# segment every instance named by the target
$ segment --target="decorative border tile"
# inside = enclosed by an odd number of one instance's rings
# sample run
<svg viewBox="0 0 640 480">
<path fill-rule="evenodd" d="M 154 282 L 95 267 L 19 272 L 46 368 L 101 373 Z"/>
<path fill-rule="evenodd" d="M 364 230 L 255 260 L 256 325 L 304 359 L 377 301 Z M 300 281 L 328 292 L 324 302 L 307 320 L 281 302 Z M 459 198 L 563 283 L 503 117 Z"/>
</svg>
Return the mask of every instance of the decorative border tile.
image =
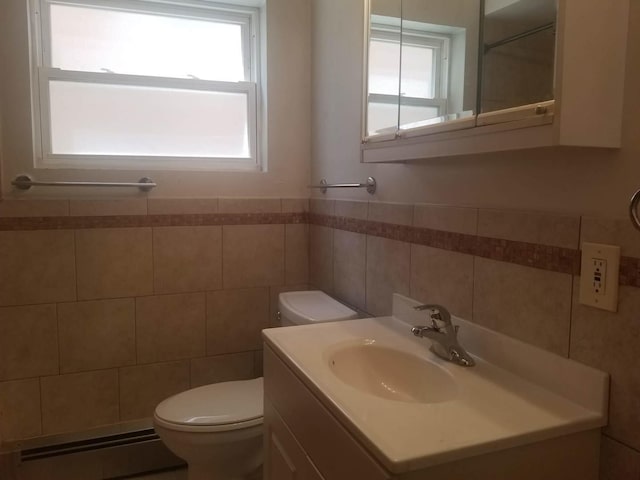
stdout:
<svg viewBox="0 0 640 480">
<path fill-rule="evenodd" d="M 508 240 L 423 228 L 317 214 L 309 214 L 309 220 L 311 224 L 391 239 L 496 260 L 561 273 L 578 275 L 580 268 L 580 250 Z M 633 271 L 633 266 L 629 261 L 626 276 L 621 275 L 621 281 L 636 281 L 640 287 L 640 259 L 637 259 L 637 271 Z"/>
<path fill-rule="evenodd" d="M 477 255 L 479 239 L 478 236 L 423 228 L 410 227 L 413 229 L 412 242 L 417 244 L 450 251 L 472 255 Z"/>
<path fill-rule="evenodd" d="M 580 250 L 430 229 L 315 213 L 293 213 L 192 214 L 87 216 L 19 217 L 0 217 L 0 231 L 70 230 L 81 229 L 188 226 L 253 225 L 278 224 L 311 224 L 436 248 L 555 272 L 576 275 L 580 275 Z M 620 268 L 620 285 L 640 287 L 640 258 L 622 256 Z"/>
<path fill-rule="evenodd" d="M 580 251 L 566 248 L 484 237 L 477 237 L 476 248 L 476 256 L 561 273 L 578 275 L 580 271 Z"/>
<path fill-rule="evenodd" d="M 0 218 L 0 231 L 58 230 L 79 229 L 120 228 L 156 227 L 177 226 L 201 226 L 234 225 L 285 224 L 302 224 L 308 221 L 306 213 L 252 213 L 248 214 L 190 214 L 95 216 L 45 217 L 32 217 Z"/>
</svg>

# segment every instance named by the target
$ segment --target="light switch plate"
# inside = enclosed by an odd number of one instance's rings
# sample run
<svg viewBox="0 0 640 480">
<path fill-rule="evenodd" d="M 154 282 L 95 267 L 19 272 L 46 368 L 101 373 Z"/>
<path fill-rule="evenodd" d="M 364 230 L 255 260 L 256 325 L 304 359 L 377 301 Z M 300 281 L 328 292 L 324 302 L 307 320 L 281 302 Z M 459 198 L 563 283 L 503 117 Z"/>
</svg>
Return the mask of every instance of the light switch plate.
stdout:
<svg viewBox="0 0 640 480">
<path fill-rule="evenodd" d="M 582 246 L 581 273 L 580 282 L 579 303 L 601 309 L 616 312 L 618 304 L 618 295 L 620 250 L 619 246 L 606 245 L 584 242 Z"/>
</svg>

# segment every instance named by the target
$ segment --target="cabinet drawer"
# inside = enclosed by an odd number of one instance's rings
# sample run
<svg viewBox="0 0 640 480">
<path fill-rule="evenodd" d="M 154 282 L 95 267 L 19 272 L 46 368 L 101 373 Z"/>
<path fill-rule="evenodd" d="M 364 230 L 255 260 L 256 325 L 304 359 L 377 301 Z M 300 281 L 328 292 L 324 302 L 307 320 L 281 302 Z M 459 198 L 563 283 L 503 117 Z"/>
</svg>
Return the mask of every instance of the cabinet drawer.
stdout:
<svg viewBox="0 0 640 480">
<path fill-rule="evenodd" d="M 264 480 L 324 480 L 270 402 L 266 400 L 265 405 L 265 455 Z"/>
<path fill-rule="evenodd" d="M 351 480 L 355 479 L 384 480 L 391 478 L 311 392 L 295 375 L 290 368 L 281 361 L 269 346 L 265 344 L 264 355 L 264 385 L 267 402 L 271 402 L 284 421 L 323 477 L 335 480 Z"/>
</svg>

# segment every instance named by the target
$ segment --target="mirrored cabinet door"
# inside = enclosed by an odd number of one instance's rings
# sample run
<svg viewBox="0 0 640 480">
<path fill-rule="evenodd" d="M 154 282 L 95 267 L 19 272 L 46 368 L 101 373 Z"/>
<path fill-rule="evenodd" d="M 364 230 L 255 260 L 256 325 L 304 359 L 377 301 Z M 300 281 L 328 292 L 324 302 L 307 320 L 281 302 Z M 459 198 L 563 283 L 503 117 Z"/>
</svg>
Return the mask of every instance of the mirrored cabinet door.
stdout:
<svg viewBox="0 0 640 480">
<path fill-rule="evenodd" d="M 484 31 L 481 100 L 480 114 L 551 101 L 555 98 L 554 93 L 556 34 L 557 0 L 485 0 L 483 33 Z"/>
<path fill-rule="evenodd" d="M 478 62 L 481 0 L 368 0 L 369 20 L 365 102 L 366 117 L 365 141 L 387 140 L 402 136 L 423 135 L 425 130 L 432 131 L 448 123 L 455 124 L 455 128 L 473 127 L 477 102 Z"/>
<path fill-rule="evenodd" d="M 370 0 L 369 10 L 370 14 L 369 25 L 368 59 L 366 106 L 366 137 L 374 136 L 395 138 L 399 120 L 399 100 L 401 49 L 401 0 Z"/>
<path fill-rule="evenodd" d="M 400 120 L 399 127 L 402 132 L 440 124 L 460 118 L 470 118 L 472 123 L 476 107 L 479 38 L 480 0 L 402 0 L 401 80 L 400 85 Z"/>
</svg>

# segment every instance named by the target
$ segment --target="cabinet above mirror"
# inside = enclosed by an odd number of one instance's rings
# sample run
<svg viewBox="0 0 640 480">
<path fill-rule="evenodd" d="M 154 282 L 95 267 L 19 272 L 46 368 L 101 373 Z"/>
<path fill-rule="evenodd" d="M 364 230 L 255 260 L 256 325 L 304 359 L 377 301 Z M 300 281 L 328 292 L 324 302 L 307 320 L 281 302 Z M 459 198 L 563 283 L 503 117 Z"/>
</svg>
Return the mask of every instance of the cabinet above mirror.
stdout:
<svg viewBox="0 0 640 480">
<path fill-rule="evenodd" d="M 366 0 L 366 12 L 369 23 L 365 45 L 365 76 L 362 155 L 365 162 L 384 162 L 562 145 L 619 148 L 620 142 L 629 0 L 606 2 L 599 0 Z M 378 88 L 385 84 L 384 93 Z"/>
</svg>

